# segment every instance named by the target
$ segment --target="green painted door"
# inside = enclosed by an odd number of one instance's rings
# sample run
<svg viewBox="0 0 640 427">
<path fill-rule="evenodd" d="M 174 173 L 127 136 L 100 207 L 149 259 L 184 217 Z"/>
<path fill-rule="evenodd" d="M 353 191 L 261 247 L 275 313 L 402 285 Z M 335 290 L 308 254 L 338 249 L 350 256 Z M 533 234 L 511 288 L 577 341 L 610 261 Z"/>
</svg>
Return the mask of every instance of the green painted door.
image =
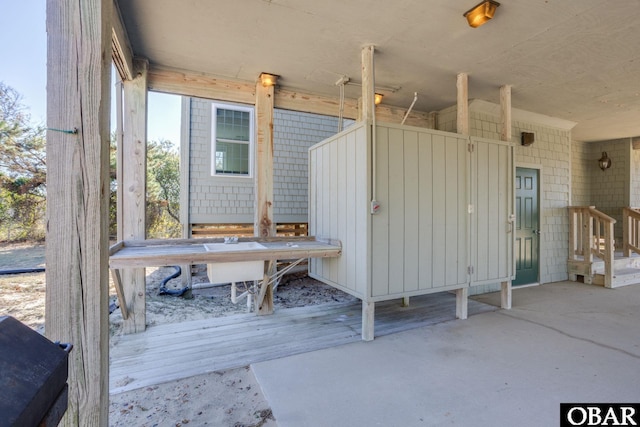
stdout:
<svg viewBox="0 0 640 427">
<path fill-rule="evenodd" d="M 539 239 L 540 235 L 538 205 L 539 198 L 538 189 L 538 169 L 517 168 L 515 182 L 516 226 L 515 245 L 516 277 L 512 284 L 515 286 L 539 282 Z"/>
</svg>

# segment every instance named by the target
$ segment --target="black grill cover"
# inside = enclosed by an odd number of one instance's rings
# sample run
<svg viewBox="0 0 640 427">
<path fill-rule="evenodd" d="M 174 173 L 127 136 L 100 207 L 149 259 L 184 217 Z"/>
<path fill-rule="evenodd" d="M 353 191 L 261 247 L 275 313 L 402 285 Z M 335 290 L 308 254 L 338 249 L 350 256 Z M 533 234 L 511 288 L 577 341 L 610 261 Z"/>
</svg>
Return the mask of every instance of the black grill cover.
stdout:
<svg viewBox="0 0 640 427">
<path fill-rule="evenodd" d="M 59 397 L 67 395 L 66 385 L 68 374 L 68 353 L 58 344 L 54 343 L 11 316 L 0 317 L 0 426 L 35 426 L 52 419 L 46 415 L 50 412 L 64 414 L 67 403 L 65 398 L 63 403 Z M 61 402 L 65 409 L 60 411 Z"/>
</svg>

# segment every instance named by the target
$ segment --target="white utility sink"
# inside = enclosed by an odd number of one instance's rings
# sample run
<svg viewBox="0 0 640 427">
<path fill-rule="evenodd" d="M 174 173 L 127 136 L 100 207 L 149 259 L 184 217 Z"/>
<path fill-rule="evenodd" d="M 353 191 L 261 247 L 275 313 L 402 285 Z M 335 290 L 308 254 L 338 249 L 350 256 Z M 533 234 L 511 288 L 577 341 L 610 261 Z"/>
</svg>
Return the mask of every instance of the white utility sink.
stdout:
<svg viewBox="0 0 640 427">
<path fill-rule="evenodd" d="M 259 260 L 257 261 L 242 261 L 214 263 L 207 264 L 207 275 L 211 283 L 224 283 L 260 280 L 263 278 L 264 270 L 264 261 Z M 222 252 L 241 251 L 262 250 L 267 248 L 263 245 L 256 242 L 239 242 L 237 243 L 212 243 L 204 244 L 205 250 L 209 252 Z"/>
<path fill-rule="evenodd" d="M 204 244 L 205 250 L 209 252 L 221 252 L 234 251 L 255 250 L 266 249 L 266 247 L 259 243 L 255 242 L 240 242 L 236 243 L 212 243 Z"/>
</svg>

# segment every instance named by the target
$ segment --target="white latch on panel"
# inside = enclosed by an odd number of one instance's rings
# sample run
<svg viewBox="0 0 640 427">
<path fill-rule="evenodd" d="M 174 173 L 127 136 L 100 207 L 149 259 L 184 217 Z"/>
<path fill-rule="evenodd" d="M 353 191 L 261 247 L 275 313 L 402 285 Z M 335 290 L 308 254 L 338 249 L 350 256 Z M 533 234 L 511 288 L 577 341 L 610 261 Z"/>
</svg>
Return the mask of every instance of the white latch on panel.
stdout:
<svg viewBox="0 0 640 427">
<path fill-rule="evenodd" d="M 380 209 L 380 205 L 376 200 L 372 200 L 371 203 L 371 208 L 370 213 L 372 214 L 376 214 L 378 213 Z"/>
<path fill-rule="evenodd" d="M 473 214 L 474 212 L 474 205 L 470 204 L 468 206 L 468 212 L 469 214 Z"/>
</svg>

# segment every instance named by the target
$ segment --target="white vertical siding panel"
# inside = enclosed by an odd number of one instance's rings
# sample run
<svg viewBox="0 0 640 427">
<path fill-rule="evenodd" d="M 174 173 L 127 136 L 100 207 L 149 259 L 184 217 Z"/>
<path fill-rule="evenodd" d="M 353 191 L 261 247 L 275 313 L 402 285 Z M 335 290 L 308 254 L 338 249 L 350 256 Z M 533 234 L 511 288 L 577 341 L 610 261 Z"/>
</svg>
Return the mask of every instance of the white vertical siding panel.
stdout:
<svg viewBox="0 0 640 427">
<path fill-rule="evenodd" d="M 433 135 L 432 141 L 433 155 L 433 161 L 432 165 L 433 175 L 433 245 L 434 249 L 433 254 L 433 287 L 441 287 L 446 285 L 446 259 L 448 255 L 445 251 L 447 247 L 447 237 L 446 228 L 447 210 L 446 199 L 447 189 L 444 184 L 445 180 L 445 173 L 448 169 L 445 164 L 448 160 L 445 155 L 445 138 L 441 135 Z"/>
<path fill-rule="evenodd" d="M 324 151 L 322 146 L 316 150 L 317 158 L 317 205 L 316 209 L 317 213 L 316 237 L 325 237 L 324 220 L 324 207 L 323 205 L 325 189 L 324 181 L 325 177 L 324 168 Z M 316 272 L 319 276 L 323 276 L 324 264 L 325 259 L 319 259 Z"/>
<path fill-rule="evenodd" d="M 311 148 L 308 153 L 309 159 L 309 164 L 308 168 L 309 180 L 308 218 L 308 231 L 310 236 L 317 236 L 316 227 L 316 218 L 317 204 L 316 200 L 317 194 L 317 179 L 316 175 L 317 171 L 317 151 Z M 316 273 L 318 258 L 309 258 L 309 268 L 312 273 Z"/>
<path fill-rule="evenodd" d="M 388 153 L 389 163 L 388 167 L 389 181 L 389 191 L 388 204 L 387 208 L 389 212 L 389 256 L 388 260 L 389 268 L 389 294 L 395 294 L 403 292 L 404 276 L 404 263 L 405 259 L 404 246 L 404 241 L 405 237 L 404 230 L 405 225 L 404 204 L 405 197 L 404 192 L 405 185 L 404 180 L 404 152 L 404 144 L 403 140 L 404 134 L 401 129 L 391 128 L 389 131 L 389 149 Z"/>
<path fill-rule="evenodd" d="M 360 285 L 359 278 L 367 279 L 369 275 L 361 273 L 368 265 L 366 247 L 367 237 L 367 211 L 359 207 L 368 195 L 366 162 L 367 154 L 366 137 L 363 127 L 356 127 L 350 131 L 326 140 L 311 148 L 309 157 L 311 162 L 310 171 L 312 202 L 315 206 L 313 214 L 309 216 L 311 223 L 309 228 L 315 230 L 315 236 L 336 239 L 342 242 L 342 257 L 312 260 L 312 271 L 313 276 L 363 297 L 366 290 L 366 282 Z"/>
<path fill-rule="evenodd" d="M 347 210 L 347 192 L 344 187 L 346 184 L 347 167 L 346 150 L 347 143 L 346 138 L 342 138 L 338 141 L 337 164 L 337 176 L 338 190 L 336 195 L 337 199 L 336 213 L 338 222 L 337 234 L 332 238 L 343 239 L 346 233 L 348 217 L 350 214 Z M 347 266 L 341 256 L 335 260 L 338 266 L 338 272 L 337 283 L 348 286 L 346 275 Z"/>
<path fill-rule="evenodd" d="M 338 238 L 338 222 L 339 218 L 337 214 L 338 210 L 338 151 L 338 146 L 345 138 L 341 137 L 333 143 L 328 145 L 329 155 L 330 161 L 327 169 L 329 174 L 329 204 L 328 208 L 330 213 L 329 216 L 329 229 L 326 237 L 334 239 L 334 238 Z M 332 282 L 337 282 L 338 278 L 338 265 L 339 260 L 336 258 L 327 258 L 327 263 L 329 270 L 328 277 Z"/>
<path fill-rule="evenodd" d="M 432 138 L 431 134 L 425 133 L 420 133 L 419 137 L 418 152 L 418 162 L 420 186 L 419 187 L 419 209 L 420 221 L 418 233 L 419 239 L 419 289 L 428 289 L 433 287 L 433 229 L 434 225 L 433 212 L 433 167 L 432 144 Z"/>
<path fill-rule="evenodd" d="M 370 260 L 369 241 L 369 237 L 371 230 L 369 226 L 370 178 L 370 147 L 369 143 L 370 133 L 370 126 L 368 125 L 360 129 L 356 135 L 356 160 L 355 164 L 356 180 L 356 208 L 355 213 L 357 218 L 356 223 L 356 246 L 357 248 L 356 259 L 357 270 L 356 275 L 356 287 L 368 296 L 371 294 L 369 279 L 369 266 Z"/>
<path fill-rule="evenodd" d="M 376 177 L 372 176 L 369 140 L 370 126 L 363 124 L 313 148 L 310 154 L 310 178 L 314 184 L 309 191 L 310 231 L 317 236 L 341 239 L 343 246 L 342 257 L 311 264 L 315 276 L 348 290 L 366 300 L 436 291 L 442 287 L 463 286 L 467 284 L 503 280 L 510 272 L 510 236 L 507 232 L 507 221 L 511 206 L 512 148 L 508 144 L 486 140 L 475 142 L 475 152 L 469 153 L 467 149 L 468 139 L 435 131 L 389 125 L 378 125 L 376 147 Z M 382 210 L 376 215 L 369 214 L 372 178 L 376 180 L 377 198 Z M 469 277 L 467 265 L 475 265 L 475 274 Z M 466 207 L 472 202 L 476 211 L 470 216 Z"/>
<path fill-rule="evenodd" d="M 443 185 L 445 189 L 444 201 L 445 207 L 445 237 L 444 241 L 445 263 L 445 285 L 452 285 L 458 283 L 458 264 L 464 261 L 464 258 L 459 257 L 458 248 L 458 237 L 459 233 L 465 231 L 463 226 L 461 230 L 461 225 L 458 217 L 459 205 L 459 180 L 464 178 L 459 175 L 463 172 L 459 168 L 459 153 L 457 139 L 452 137 L 447 137 L 445 141 L 445 157 L 444 162 L 446 166 L 445 175 Z"/>
<path fill-rule="evenodd" d="M 503 225 L 500 221 L 500 199 L 499 186 L 500 176 L 499 174 L 501 166 L 499 160 L 499 150 L 500 146 L 496 144 L 488 144 L 488 159 L 489 165 L 487 173 L 488 177 L 488 207 L 487 211 L 488 217 L 488 228 L 490 231 L 488 236 L 487 251 L 488 256 L 487 261 L 487 279 L 499 277 L 498 267 L 499 265 L 499 248 L 503 243 L 505 235 Z"/>
<path fill-rule="evenodd" d="M 512 237 L 508 230 L 508 216 L 512 209 L 512 198 L 510 182 L 513 178 L 512 169 L 512 148 L 508 143 L 496 141 L 483 140 L 474 138 L 475 150 L 472 156 L 474 166 L 472 170 L 474 183 L 472 193 L 474 200 L 475 212 L 472 216 L 473 230 L 471 237 L 473 248 L 472 252 L 473 258 L 471 262 L 475 269 L 475 273 L 471 278 L 471 284 L 496 283 L 508 279 L 510 275 L 512 250 Z"/>
<path fill-rule="evenodd" d="M 467 269 L 469 265 L 469 230 L 468 225 L 469 221 L 468 206 L 470 204 L 469 189 L 469 169 L 470 165 L 469 160 L 468 143 L 468 139 L 456 138 L 458 160 L 457 167 L 457 216 L 458 220 L 457 235 L 457 281 L 451 284 L 457 285 L 462 284 L 466 284 L 470 281 Z"/>
<path fill-rule="evenodd" d="M 389 154 L 390 148 L 389 133 L 389 129 L 385 127 L 378 127 L 377 131 L 376 162 L 376 176 L 372 178 L 376 180 L 376 197 L 381 206 L 380 212 L 372 216 L 372 259 L 371 261 L 372 273 L 371 279 L 372 283 L 372 296 L 377 296 L 389 294 L 389 282 L 390 278 L 389 269 L 390 265 L 389 252 L 390 200 L 389 199 Z"/>
<path fill-rule="evenodd" d="M 346 286 L 350 289 L 358 289 L 356 273 L 357 269 L 356 262 L 357 249 L 356 230 L 357 215 L 356 204 L 357 195 L 356 192 L 356 165 L 358 161 L 356 157 L 356 133 L 348 133 L 346 141 L 346 163 L 348 166 L 348 171 L 346 183 L 347 203 L 347 223 L 345 237 L 343 243 L 343 249 L 342 256 L 346 265 L 347 271 L 347 279 Z"/>
<path fill-rule="evenodd" d="M 488 176 L 490 167 L 489 162 L 489 158 L 488 145 L 483 143 L 475 143 L 475 148 L 473 156 L 473 165 L 472 172 L 475 176 L 472 179 L 473 193 L 475 193 L 474 202 L 474 212 L 471 217 L 475 219 L 474 223 L 472 239 L 473 248 L 472 252 L 476 253 L 476 260 L 471 262 L 474 266 L 476 279 L 485 281 L 488 276 L 488 258 L 490 255 L 488 252 L 490 235 L 489 224 L 491 206 L 488 200 L 490 180 Z"/>
<path fill-rule="evenodd" d="M 404 163 L 403 167 L 404 175 L 404 285 L 403 292 L 418 290 L 419 285 L 419 243 L 418 236 L 420 216 L 419 205 L 419 195 L 420 185 L 418 151 L 418 132 L 414 131 L 404 131 Z"/>
<path fill-rule="evenodd" d="M 499 151 L 499 160 L 500 170 L 498 187 L 499 189 L 499 206 L 498 213 L 499 217 L 498 224 L 498 229 L 505 237 L 501 239 L 497 256 L 498 260 L 498 271 L 497 273 L 499 277 L 505 277 L 509 276 L 509 250 L 511 237 L 507 230 L 509 230 L 508 222 L 511 203 L 510 202 L 512 196 L 509 191 L 509 184 L 512 178 L 511 174 L 510 147 L 502 144 Z"/>
</svg>

